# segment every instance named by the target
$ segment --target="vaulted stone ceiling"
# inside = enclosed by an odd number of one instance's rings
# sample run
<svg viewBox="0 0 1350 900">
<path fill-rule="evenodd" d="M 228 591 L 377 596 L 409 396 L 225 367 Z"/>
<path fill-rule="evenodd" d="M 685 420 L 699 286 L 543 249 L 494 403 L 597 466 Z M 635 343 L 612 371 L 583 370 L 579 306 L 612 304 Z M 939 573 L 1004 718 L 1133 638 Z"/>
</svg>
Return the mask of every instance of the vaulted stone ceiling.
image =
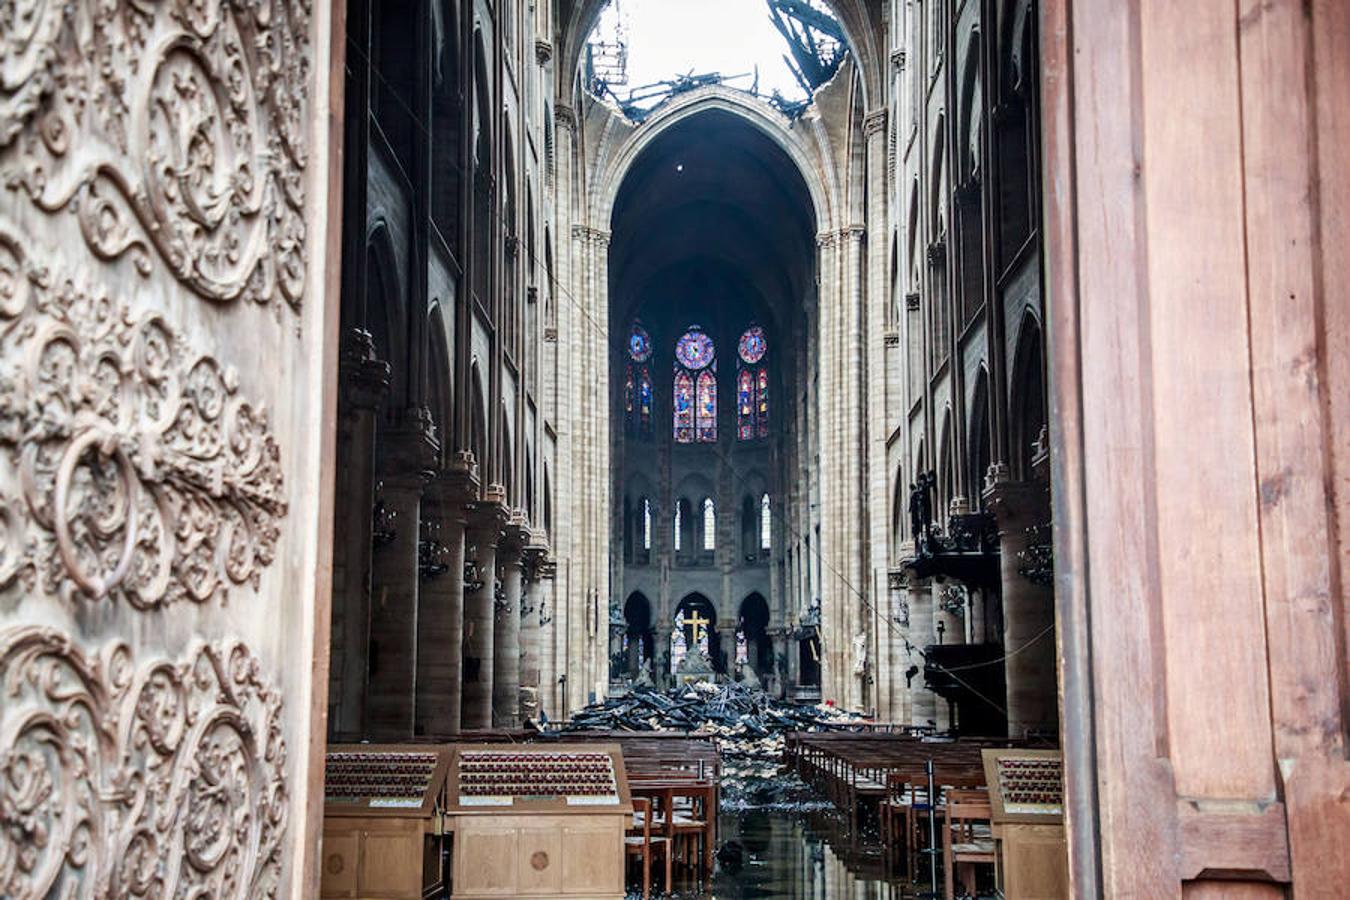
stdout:
<svg viewBox="0 0 1350 900">
<path fill-rule="evenodd" d="M 761 131 L 733 114 L 715 110 L 698 114 L 671 127 L 640 154 L 620 189 L 611 225 L 613 237 L 610 256 L 611 308 L 619 324 L 653 304 L 667 306 L 678 300 L 679 315 L 707 320 L 724 315 L 727 310 L 708 308 L 708 304 L 748 303 L 752 308 L 739 313 L 780 329 L 790 328 L 813 284 L 816 228 L 808 190 L 791 159 Z"/>
</svg>

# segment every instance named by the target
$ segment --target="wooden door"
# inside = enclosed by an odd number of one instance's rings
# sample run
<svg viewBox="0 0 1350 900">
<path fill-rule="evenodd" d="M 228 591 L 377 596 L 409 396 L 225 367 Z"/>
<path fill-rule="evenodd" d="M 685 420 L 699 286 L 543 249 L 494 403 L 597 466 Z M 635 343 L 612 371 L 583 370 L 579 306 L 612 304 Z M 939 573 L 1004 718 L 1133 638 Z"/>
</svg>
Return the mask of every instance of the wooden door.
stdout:
<svg viewBox="0 0 1350 900">
<path fill-rule="evenodd" d="M 1346 896 L 1350 880 L 1350 766 L 1347 762 L 1346 623 L 1343 583 L 1350 476 L 1348 241 L 1350 98 L 1350 6 L 1336 0 L 1044 0 L 1042 24 L 1055 468 L 1056 548 L 1071 855 L 1075 897 Z"/>
<path fill-rule="evenodd" d="M 335 326 L 333 147 L 338 131 L 330 90 L 342 24 L 314 0 L 33 0 L 0 8 L 0 897 L 314 896 L 313 858 L 318 833 L 309 773 L 321 740 L 327 613 L 329 457 Z"/>
</svg>

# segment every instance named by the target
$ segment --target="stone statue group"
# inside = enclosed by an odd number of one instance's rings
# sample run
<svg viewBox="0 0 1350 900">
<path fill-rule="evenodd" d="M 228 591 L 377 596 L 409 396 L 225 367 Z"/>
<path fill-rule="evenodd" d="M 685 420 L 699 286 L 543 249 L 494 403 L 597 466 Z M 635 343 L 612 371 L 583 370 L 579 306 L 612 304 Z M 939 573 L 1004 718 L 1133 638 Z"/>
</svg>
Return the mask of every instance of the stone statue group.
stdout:
<svg viewBox="0 0 1350 900">
<path fill-rule="evenodd" d="M 910 495 L 908 505 L 913 539 L 917 545 L 923 537 L 929 534 L 932 528 L 936 488 L 936 476 L 933 471 L 918 474 L 916 482 L 910 484 Z"/>
</svg>

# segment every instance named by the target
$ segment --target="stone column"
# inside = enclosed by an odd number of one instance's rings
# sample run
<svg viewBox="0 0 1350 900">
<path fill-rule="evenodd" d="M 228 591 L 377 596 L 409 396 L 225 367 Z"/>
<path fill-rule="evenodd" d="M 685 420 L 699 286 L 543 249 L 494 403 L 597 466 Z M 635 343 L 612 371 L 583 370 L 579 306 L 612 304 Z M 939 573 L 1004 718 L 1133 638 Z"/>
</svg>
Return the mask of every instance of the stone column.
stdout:
<svg viewBox="0 0 1350 900">
<path fill-rule="evenodd" d="M 735 618 L 726 618 L 718 622 L 716 635 L 718 645 L 722 654 L 723 672 L 729 680 L 734 680 L 735 674 L 736 644 L 736 636 L 737 622 Z M 713 649 L 710 641 L 710 653 Z"/>
<path fill-rule="evenodd" d="M 772 661 L 770 671 L 764 675 L 765 689 L 780 699 L 786 697 L 786 688 L 789 678 L 789 643 L 787 629 L 783 627 L 769 628 L 766 633 L 771 645 Z"/>
<path fill-rule="evenodd" d="M 498 484 L 488 487 L 485 498 L 470 507 L 465 561 L 474 563 L 478 586 L 466 585 L 464 607 L 462 693 L 461 730 L 484 730 L 491 729 L 494 667 L 494 604 L 497 547 L 502 538 L 507 519 L 502 502 L 504 491 Z"/>
<path fill-rule="evenodd" d="M 1004 482 L 998 483 L 986 493 L 987 504 L 996 517 L 999 529 L 1005 654 L 1009 654 L 1005 670 L 1009 737 L 1022 737 L 1028 729 L 1055 730 L 1058 720 L 1053 586 L 1034 583 L 1019 571 L 1025 564 L 1021 555 L 1033 541 L 1027 529 L 1050 522 L 1048 488 L 1040 482 Z"/>
<path fill-rule="evenodd" d="M 523 514 L 516 512 L 508 524 L 503 542 L 499 545 L 496 562 L 502 585 L 502 602 L 494 606 L 494 632 L 492 710 L 493 728 L 512 729 L 519 726 L 520 654 L 520 626 L 523 590 L 524 549 L 529 537 Z"/>
<path fill-rule="evenodd" d="M 333 571 L 333 603 L 329 686 L 330 732 L 337 741 L 355 741 L 365 736 L 371 590 L 372 512 L 374 504 L 376 412 L 389 387 L 389 363 L 376 359 L 370 334 L 356 328 L 347 334 L 341 362 L 342 395 L 336 446 L 338 481 L 336 496 Z"/>
<path fill-rule="evenodd" d="M 477 494 L 477 480 L 471 453 L 457 454 L 424 493 L 423 510 L 425 544 L 422 551 L 424 564 L 419 618 L 416 735 L 438 738 L 457 734 L 460 728 L 462 693 L 462 653 L 464 610 L 464 572 L 467 505 Z"/>
<path fill-rule="evenodd" d="M 414 734 L 418 636 L 420 505 L 436 452 L 429 423 L 409 416 L 408 426 L 388 434 L 384 446 L 380 498 L 392 528 L 385 545 L 374 551 L 372 566 L 372 595 L 367 732 L 371 740 L 398 741 L 410 739 Z"/>
<path fill-rule="evenodd" d="M 936 643 L 933 595 L 932 585 L 926 580 L 911 579 L 908 583 L 910 624 L 908 637 L 912 649 L 910 657 L 905 666 L 907 672 L 911 666 L 917 666 L 918 670 L 908 681 L 908 690 L 912 725 L 925 726 L 938 721 L 939 698 L 925 687 L 923 652 L 928 645 Z M 945 702 L 943 706 L 945 719 Z"/>
<path fill-rule="evenodd" d="M 545 603 L 547 582 L 552 576 L 552 569 L 547 557 L 548 547 L 542 531 L 534 531 L 525 554 L 524 587 L 520 626 L 520 647 L 519 704 L 522 721 L 537 719 L 542 701 L 542 673 L 544 669 L 543 618 L 546 613 Z"/>
</svg>

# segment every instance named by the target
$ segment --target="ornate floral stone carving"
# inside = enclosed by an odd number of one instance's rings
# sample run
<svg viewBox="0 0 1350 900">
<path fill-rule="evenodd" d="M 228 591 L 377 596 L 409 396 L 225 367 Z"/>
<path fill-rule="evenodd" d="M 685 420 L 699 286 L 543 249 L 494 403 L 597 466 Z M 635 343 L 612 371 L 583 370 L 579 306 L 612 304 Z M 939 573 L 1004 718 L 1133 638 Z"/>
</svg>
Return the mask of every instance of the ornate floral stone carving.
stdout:
<svg viewBox="0 0 1350 900">
<path fill-rule="evenodd" d="M 0 590 L 119 598 L 142 610 L 186 599 L 198 603 L 225 598 L 230 586 L 258 585 L 261 570 L 272 562 L 287 506 L 278 445 L 272 436 L 266 411 L 239 396 L 235 371 L 190 346 L 162 316 L 133 312 L 128 303 L 29 260 L 18 239 L 0 228 L 0 358 L 8 362 L 0 371 Z"/>
<path fill-rule="evenodd" d="M 24 192 L 44 211 L 73 210 L 91 252 L 104 260 L 130 255 L 146 277 L 157 257 L 180 282 L 210 301 L 281 301 L 298 308 L 304 292 L 307 248 L 304 218 L 310 66 L 310 0 L 105 0 L 83 3 L 31 0 L 0 4 L 0 173 L 8 190 Z"/>
<path fill-rule="evenodd" d="M 0 896 L 26 900 L 44 897 L 256 898 L 277 896 L 288 817 L 287 748 L 281 733 L 281 695 L 261 677 L 258 660 L 240 642 L 197 643 L 181 659 L 136 658 L 126 643 L 112 642 L 97 654 L 82 650 L 71 636 L 47 627 L 20 627 L 0 632 Z"/>
</svg>

